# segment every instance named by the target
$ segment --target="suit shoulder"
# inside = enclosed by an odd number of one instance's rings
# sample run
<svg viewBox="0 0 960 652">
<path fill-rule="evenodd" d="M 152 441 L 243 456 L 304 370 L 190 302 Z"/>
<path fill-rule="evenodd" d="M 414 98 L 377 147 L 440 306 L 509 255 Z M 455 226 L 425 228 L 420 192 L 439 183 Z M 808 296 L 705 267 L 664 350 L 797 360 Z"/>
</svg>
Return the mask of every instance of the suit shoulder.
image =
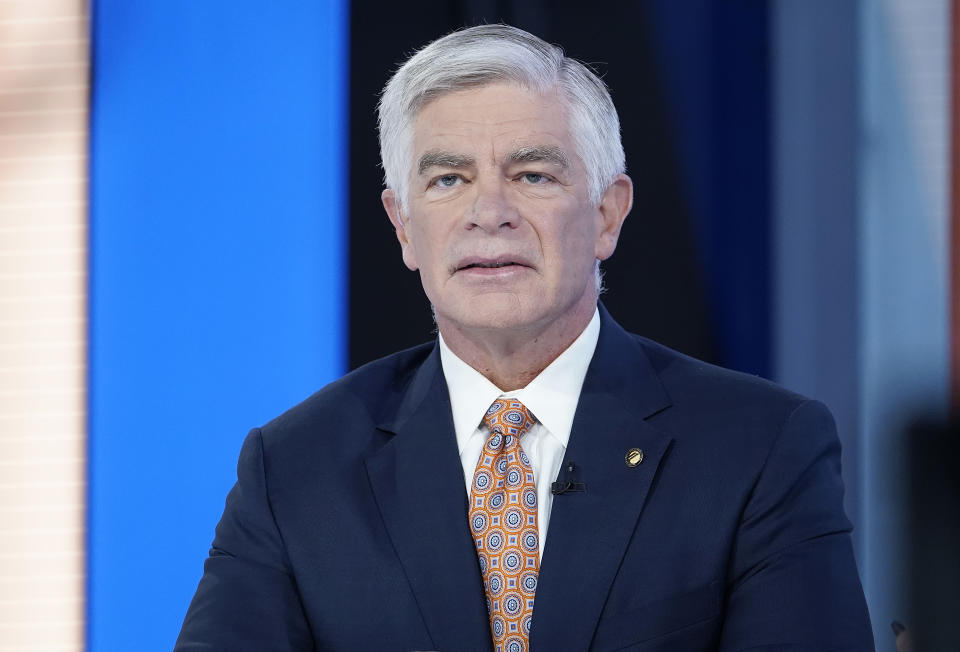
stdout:
<svg viewBox="0 0 960 652">
<path fill-rule="evenodd" d="M 395 411 L 414 375 L 433 350 L 436 343 L 425 343 L 384 357 L 365 364 L 323 387 L 306 399 L 272 420 L 262 427 L 265 445 L 272 440 L 288 438 L 316 430 L 317 424 L 328 423 L 350 423 L 356 428 L 376 425 L 384 415 Z"/>
<path fill-rule="evenodd" d="M 751 476 L 750 468 L 757 472 L 775 447 L 816 449 L 839 445 L 833 418 L 826 406 L 758 376 L 730 370 L 693 358 L 641 337 L 635 336 L 649 359 L 670 398 L 671 406 L 651 418 L 651 424 L 696 447 L 711 460 L 722 454 L 738 461 L 737 468 L 747 476 Z"/>
<path fill-rule="evenodd" d="M 696 359 L 640 336 L 634 336 L 647 355 L 671 401 L 671 408 L 653 420 L 675 432 L 699 433 L 694 437 L 704 437 L 730 445 L 739 442 L 747 446 L 764 449 L 773 444 L 789 424 L 807 424 L 805 436 L 824 436 L 835 439 L 835 426 L 828 408 L 822 404 L 761 377 L 724 368 Z"/>
<path fill-rule="evenodd" d="M 760 401 L 782 404 L 785 409 L 792 409 L 810 399 L 759 376 L 733 370 L 699 360 L 641 336 L 633 335 L 643 349 L 673 400 L 687 400 L 697 396 L 704 398 L 711 397 L 720 401 L 733 401 L 738 404 Z"/>
</svg>

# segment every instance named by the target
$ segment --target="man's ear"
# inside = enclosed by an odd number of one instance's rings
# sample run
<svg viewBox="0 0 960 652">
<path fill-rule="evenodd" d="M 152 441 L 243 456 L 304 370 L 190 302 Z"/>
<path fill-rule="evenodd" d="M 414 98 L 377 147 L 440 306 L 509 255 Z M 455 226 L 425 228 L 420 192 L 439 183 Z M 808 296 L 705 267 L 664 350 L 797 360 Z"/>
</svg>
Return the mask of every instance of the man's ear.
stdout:
<svg viewBox="0 0 960 652">
<path fill-rule="evenodd" d="M 631 209 L 633 201 L 633 186 L 632 181 L 626 174 L 619 174 L 608 187 L 602 197 L 598 208 L 599 216 L 597 224 L 597 236 L 595 242 L 595 255 L 598 260 L 605 260 L 611 256 L 615 250 L 623 223 Z"/>
<path fill-rule="evenodd" d="M 401 246 L 403 260 L 406 266 L 412 271 L 416 271 L 418 267 L 413 243 L 406 229 L 406 220 L 395 193 L 392 189 L 387 188 L 382 193 L 381 198 L 383 206 L 390 220 L 394 227 L 397 238 Z"/>
</svg>

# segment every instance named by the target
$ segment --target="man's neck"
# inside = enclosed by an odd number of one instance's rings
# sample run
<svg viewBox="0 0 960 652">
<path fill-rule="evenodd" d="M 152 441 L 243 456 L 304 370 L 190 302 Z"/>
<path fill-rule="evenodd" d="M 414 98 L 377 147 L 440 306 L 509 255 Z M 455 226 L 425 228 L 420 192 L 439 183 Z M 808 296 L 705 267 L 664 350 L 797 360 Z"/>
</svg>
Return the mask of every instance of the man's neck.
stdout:
<svg viewBox="0 0 960 652">
<path fill-rule="evenodd" d="M 524 388 L 573 343 L 590 322 L 596 307 L 595 302 L 552 321 L 544 327 L 533 326 L 517 329 L 502 329 L 470 330 L 461 328 L 437 315 L 437 323 L 445 343 L 455 355 L 479 372 L 497 387 L 506 392 Z"/>
</svg>

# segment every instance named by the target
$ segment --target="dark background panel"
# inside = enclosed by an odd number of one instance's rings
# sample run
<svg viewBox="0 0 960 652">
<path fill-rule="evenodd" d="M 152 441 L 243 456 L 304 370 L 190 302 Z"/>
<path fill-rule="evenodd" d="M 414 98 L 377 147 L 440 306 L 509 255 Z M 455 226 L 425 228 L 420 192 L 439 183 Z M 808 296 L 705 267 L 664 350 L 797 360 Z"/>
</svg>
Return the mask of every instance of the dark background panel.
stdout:
<svg viewBox="0 0 960 652">
<path fill-rule="evenodd" d="M 635 184 L 635 203 L 614 256 L 604 264 L 607 291 L 602 300 L 624 327 L 694 356 L 755 373 L 770 375 L 769 352 L 767 97 L 767 15 L 765 3 L 695 0 L 624 3 L 614 12 L 597 12 L 596 3 L 568 0 L 562 2 L 495 0 L 436 4 L 415 0 L 398 6 L 372 0 L 354 0 L 351 27 L 350 333 L 349 362 L 352 367 L 433 337 L 433 323 L 416 274 L 403 267 L 397 243 L 379 201 L 382 184 L 375 120 L 376 97 L 392 71 L 414 50 L 452 29 L 484 22 L 508 22 L 564 47 L 567 54 L 592 65 L 609 85 L 621 119 L 628 171 Z"/>
<path fill-rule="evenodd" d="M 956 472 L 956 460 L 960 458 L 960 420 L 955 412 L 953 422 L 925 421 L 914 424 L 903 434 L 901 448 L 906 454 L 907 475 L 901 504 L 896 506 L 906 515 L 906 559 L 909 599 L 908 628 L 916 651 L 960 650 L 960 632 L 956 624 L 956 616 L 960 611 L 960 518 L 960 477 Z"/>
</svg>

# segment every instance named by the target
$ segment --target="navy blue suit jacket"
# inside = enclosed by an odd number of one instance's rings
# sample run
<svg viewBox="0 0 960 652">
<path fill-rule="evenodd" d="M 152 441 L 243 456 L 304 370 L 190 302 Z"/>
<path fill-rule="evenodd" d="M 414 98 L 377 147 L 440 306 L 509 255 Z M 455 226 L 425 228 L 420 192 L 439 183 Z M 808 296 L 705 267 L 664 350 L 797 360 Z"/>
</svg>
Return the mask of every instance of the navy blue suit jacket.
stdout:
<svg viewBox="0 0 960 652">
<path fill-rule="evenodd" d="M 824 407 L 759 379 L 713 367 L 626 332 L 603 311 L 599 341 L 580 396 L 563 468 L 572 460 L 586 491 L 555 496 L 540 572 L 531 631 L 531 650 L 868 650 L 874 647 L 842 503 L 839 444 L 831 416 Z M 177 650 L 491 650 L 482 579 L 467 523 L 467 497 L 437 345 L 428 344 L 387 357 L 352 372 L 247 437 L 240 455 L 237 484 L 230 492 L 203 575 L 178 639 Z M 633 469 L 624 462 L 629 448 L 643 449 L 643 461 Z"/>
</svg>

